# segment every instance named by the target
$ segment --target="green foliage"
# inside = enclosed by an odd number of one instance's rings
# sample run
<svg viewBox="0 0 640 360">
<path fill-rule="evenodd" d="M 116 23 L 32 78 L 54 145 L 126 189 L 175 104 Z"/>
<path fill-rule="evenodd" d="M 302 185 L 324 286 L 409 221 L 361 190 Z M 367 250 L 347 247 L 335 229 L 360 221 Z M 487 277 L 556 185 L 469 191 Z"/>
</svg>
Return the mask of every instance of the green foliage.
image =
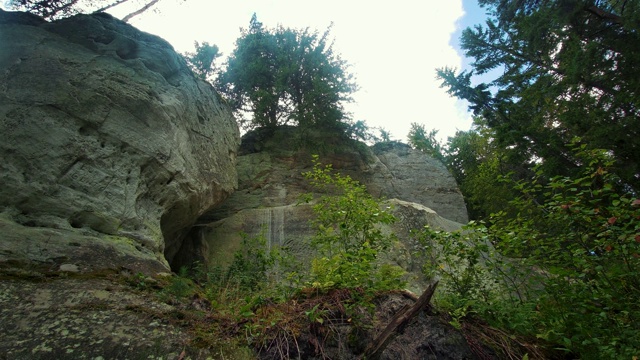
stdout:
<svg viewBox="0 0 640 360">
<path fill-rule="evenodd" d="M 531 161 L 518 152 L 500 148 L 495 141 L 495 131 L 486 126 L 486 122 L 480 117 L 475 117 L 474 122 L 474 129 L 467 131 L 457 131 L 455 136 L 448 138 L 447 144 L 440 143 L 436 137 L 438 130 L 427 131 L 423 124 L 412 123 L 408 138 L 411 146 L 441 161 L 454 177 L 465 199 L 468 213 L 471 219 L 485 219 L 489 214 L 509 208 L 508 202 L 516 195 L 509 186 L 495 179 L 502 177 L 519 179 L 528 178 L 532 175 L 531 166 Z"/>
<path fill-rule="evenodd" d="M 198 324 L 197 341 L 202 342 L 204 347 L 220 348 L 220 353 L 241 351 L 245 357 L 246 346 L 260 348 L 266 341 L 281 341 L 278 336 L 292 336 L 288 329 L 284 335 L 274 329 L 284 320 L 281 313 L 273 310 L 279 303 L 290 301 L 292 292 L 285 292 L 291 285 L 282 280 L 279 274 L 290 260 L 285 249 L 268 248 L 264 228 L 256 237 L 242 234 L 242 248 L 235 253 L 233 261 L 226 269 L 219 266 L 208 268 L 196 263 L 191 269 L 191 277 L 200 287 L 200 295 L 209 301 L 211 309 L 210 318 L 214 320 Z M 294 306 L 281 305 L 290 308 L 294 311 Z"/>
<path fill-rule="evenodd" d="M 409 143 L 412 147 L 421 151 L 439 160 L 444 162 L 444 156 L 443 154 L 444 150 L 442 145 L 436 138 L 438 130 L 433 129 L 427 133 L 424 124 L 412 123 L 408 138 Z"/>
<path fill-rule="evenodd" d="M 508 329 L 515 334 L 531 335 L 530 332 L 534 326 L 534 313 L 535 305 L 530 302 L 536 290 L 526 286 L 534 282 L 534 276 L 521 263 L 521 259 L 510 259 L 497 252 L 490 240 L 490 232 L 483 223 L 470 222 L 462 231 L 450 233 L 434 230 L 428 227 L 414 233 L 424 248 L 425 253 L 430 260 L 423 268 L 426 277 L 441 279 L 439 291 L 436 295 L 435 301 L 439 307 L 449 311 L 454 326 L 459 327 L 464 319 L 471 314 L 477 314 L 494 326 Z"/>
<path fill-rule="evenodd" d="M 318 191 L 338 193 L 338 196 L 326 195 L 321 196 L 313 207 L 316 215 L 313 225 L 317 231 L 312 241 L 312 245 L 318 252 L 319 256 L 313 260 L 310 281 L 313 286 L 325 289 L 332 288 L 356 288 L 363 287 L 371 291 L 401 288 L 405 285 L 401 280 L 403 273 L 399 268 L 388 265 L 380 265 L 377 260 L 380 252 L 389 248 L 396 239 L 393 235 L 383 234 L 377 224 L 390 224 L 396 221 L 389 208 L 383 209 L 378 201 L 368 194 L 365 187 L 349 177 L 331 173 L 331 165 L 321 166 L 318 156 L 314 156 L 312 170 L 303 174 Z M 314 197 L 309 194 L 305 200 L 309 201 Z"/>
<path fill-rule="evenodd" d="M 346 72 L 347 64 L 333 50 L 332 45 L 329 41 L 329 29 L 323 34 L 308 29 L 300 30 L 281 27 L 274 29 L 266 29 L 253 14 L 249 29 L 245 29 L 236 43 L 236 48 L 227 61 L 226 68 L 218 79 L 217 85 L 238 113 L 250 113 L 254 118 L 245 127 L 271 127 L 286 124 L 292 124 L 311 127 L 316 126 L 327 128 L 342 128 L 340 123 L 346 115 L 341 105 L 343 101 L 349 101 L 349 96 L 356 88 L 350 75 Z"/>
<path fill-rule="evenodd" d="M 316 304 L 311 310 L 307 311 L 305 311 L 305 314 L 308 318 L 311 323 L 316 323 L 322 324 L 324 323 L 324 319 L 327 315 L 328 311 L 323 309 L 319 309 L 320 304 Z"/>
<path fill-rule="evenodd" d="M 501 148 L 495 140 L 495 132 L 486 125 L 482 118 L 476 117 L 474 121 L 474 129 L 467 131 L 458 131 L 454 137 L 450 137 L 445 150 L 445 162 L 448 168 L 455 178 L 465 199 L 470 218 L 478 220 L 484 219 L 492 213 L 510 210 L 509 201 L 517 195 L 508 183 L 496 179 L 505 179 L 509 181 L 513 179 L 530 179 L 533 174 L 532 167 L 532 162 L 513 151 Z"/>
<path fill-rule="evenodd" d="M 196 289 L 195 285 L 192 280 L 188 276 L 188 267 L 182 267 L 177 274 L 169 279 L 169 284 L 164 289 L 165 292 L 179 298 L 182 298 L 190 296 L 196 293 Z"/>
<path fill-rule="evenodd" d="M 345 130 L 345 135 L 351 139 L 363 142 L 369 145 L 384 142 L 391 142 L 391 132 L 381 127 L 370 127 L 365 120 L 352 121 L 350 120 L 344 120 Z M 376 135 L 376 130 L 379 135 Z"/>
<path fill-rule="evenodd" d="M 132 275 L 126 278 L 126 282 L 130 285 L 141 290 L 147 289 L 150 285 L 149 282 L 149 278 L 144 274 L 140 272 L 139 272 L 134 275 Z"/>
<path fill-rule="evenodd" d="M 46 19 L 57 19 L 55 18 L 70 16 L 78 12 L 76 6 L 74 6 L 77 0 L 43 0 L 45 1 L 37 0 L 9 0 L 7 3 L 12 9 L 30 12 Z"/>
<path fill-rule="evenodd" d="M 136 2 L 129 0 L 9 0 L 4 4 L 13 10 L 30 12 L 42 17 L 47 20 L 55 20 L 82 13 L 95 13 L 104 12 L 109 9 L 125 4 L 130 5 L 134 4 L 136 10 L 122 18 L 125 22 L 134 17 L 144 13 L 155 5 L 160 0 L 148 0 L 141 2 Z"/>
<path fill-rule="evenodd" d="M 455 179 L 465 199 L 470 218 L 478 220 L 486 218 L 490 214 L 509 207 L 508 203 L 517 194 L 507 185 L 501 181 L 496 181 L 498 177 L 512 179 L 529 179 L 533 174 L 533 161 L 517 151 L 503 148 L 495 141 L 495 131 L 487 126 L 486 121 L 481 117 L 475 117 L 473 130 L 465 131 L 457 131 L 453 137 L 449 137 L 447 144 L 442 144 L 436 139 L 437 133 L 435 129 L 427 132 L 424 125 L 413 123 L 408 138 L 411 146 L 426 153 L 443 162 Z"/>
<path fill-rule="evenodd" d="M 440 267 L 428 269 L 442 277 L 448 288 L 448 301 L 456 308 L 471 309 L 495 325 L 550 341 L 585 359 L 630 359 L 640 351 L 637 340 L 640 336 L 640 306 L 637 300 L 640 294 L 640 201 L 631 194 L 620 190 L 620 179 L 610 171 L 613 167 L 612 155 L 607 151 L 590 150 L 584 145 L 577 147 L 573 155 L 584 163 L 583 172 L 577 176 L 546 179 L 540 171 L 532 181 L 515 183 L 515 188 L 521 195 L 511 202 L 512 207 L 520 210 L 517 214 L 495 213 L 484 223 L 472 223 L 463 233 L 447 234 L 425 230 L 420 237 Z"/>
<path fill-rule="evenodd" d="M 223 303 L 235 297 L 244 298 L 248 295 L 268 293 L 274 294 L 280 289 L 275 285 L 278 280 L 275 275 L 278 265 L 287 259 L 284 251 L 276 247 L 268 249 L 264 229 L 255 238 L 242 233 L 242 248 L 234 254 L 234 259 L 230 266 L 226 269 L 215 267 L 199 276 L 201 282 L 205 283 L 209 300 L 217 304 Z"/>
<path fill-rule="evenodd" d="M 391 138 L 392 135 L 390 131 L 385 129 L 381 127 L 381 128 L 378 129 L 380 134 L 379 137 L 376 142 L 390 142 L 392 141 Z"/>
<path fill-rule="evenodd" d="M 240 287 L 249 290 L 256 290 L 262 285 L 267 285 L 275 280 L 270 275 L 270 270 L 274 267 L 280 256 L 279 250 L 276 247 L 268 251 L 266 241 L 265 232 L 263 231 L 259 236 L 252 238 L 242 233 L 243 243 L 243 250 L 235 253 L 233 262 L 229 268 L 227 276 L 228 281 L 234 281 L 238 283 Z"/>
<path fill-rule="evenodd" d="M 450 94 L 468 101 L 475 114 L 484 118 L 488 126 L 495 131 L 494 140 L 498 148 L 514 155 L 513 164 L 518 164 L 515 155 L 519 155 L 527 161 L 536 160 L 548 176 L 574 176 L 580 172 L 581 161 L 572 156 L 569 145 L 573 137 L 579 136 L 593 149 L 599 148 L 611 151 L 618 162 L 614 170 L 622 180 L 637 189 L 640 184 L 640 155 L 634 141 L 640 134 L 639 112 L 640 106 L 640 73 L 637 64 L 640 59 L 640 7 L 636 1 L 520 1 L 487 0 L 479 2 L 491 14 L 486 24 L 463 30 L 461 45 L 467 55 L 473 59 L 472 70 L 459 73 L 450 68 L 438 69 L 438 75 Z M 473 85 L 473 75 L 487 73 L 496 69 L 500 75 L 492 82 Z"/>
<path fill-rule="evenodd" d="M 345 129 L 345 135 L 351 139 L 361 141 L 367 143 L 378 142 L 379 139 L 373 132 L 374 129 L 367 125 L 366 121 L 362 120 L 354 121 L 346 120 L 344 121 Z"/>
<path fill-rule="evenodd" d="M 201 44 L 196 41 L 194 44 L 195 48 L 195 52 L 188 52 L 184 54 L 184 56 L 189 66 L 197 76 L 204 80 L 212 80 L 215 73 L 217 72 L 217 68 L 215 62 L 221 55 L 221 54 L 217 45 L 204 42 Z"/>
</svg>

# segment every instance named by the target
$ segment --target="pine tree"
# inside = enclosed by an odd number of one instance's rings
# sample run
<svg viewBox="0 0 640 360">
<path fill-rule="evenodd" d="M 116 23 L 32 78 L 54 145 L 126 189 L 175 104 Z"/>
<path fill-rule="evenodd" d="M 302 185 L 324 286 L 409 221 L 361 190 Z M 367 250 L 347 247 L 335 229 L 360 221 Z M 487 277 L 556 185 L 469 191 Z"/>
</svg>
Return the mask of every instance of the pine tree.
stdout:
<svg viewBox="0 0 640 360">
<path fill-rule="evenodd" d="M 591 148 L 608 149 L 618 162 L 617 172 L 625 183 L 637 189 L 640 187 L 640 148 L 636 139 L 640 136 L 640 53 L 640 3 L 633 1 L 532 1 L 483 0 L 479 3 L 487 8 L 490 18 L 484 25 L 466 29 L 461 39 L 466 55 L 474 59 L 472 70 L 459 73 L 450 68 L 438 69 L 438 75 L 451 94 L 468 101 L 475 114 L 483 117 L 494 131 L 497 143 L 503 148 L 522 155 L 521 160 L 538 162 L 549 175 L 565 175 L 578 171 L 581 162 L 571 155 L 567 145 L 576 137 Z M 493 81 L 473 86 L 471 77 L 494 69 L 501 69 L 503 74 Z"/>
</svg>

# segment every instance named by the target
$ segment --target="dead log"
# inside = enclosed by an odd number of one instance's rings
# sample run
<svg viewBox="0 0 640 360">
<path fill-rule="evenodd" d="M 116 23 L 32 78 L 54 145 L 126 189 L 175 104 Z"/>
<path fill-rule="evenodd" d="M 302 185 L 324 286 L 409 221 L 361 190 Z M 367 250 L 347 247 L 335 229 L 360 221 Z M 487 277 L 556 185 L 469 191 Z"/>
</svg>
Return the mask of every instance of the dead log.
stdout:
<svg viewBox="0 0 640 360">
<path fill-rule="evenodd" d="M 426 288 L 426 289 L 413 306 L 405 306 L 391 319 L 389 323 L 379 336 L 370 343 L 365 350 L 361 358 L 362 359 L 373 360 L 379 358 L 382 353 L 397 334 L 407 325 L 410 320 L 421 312 L 429 303 L 434 293 L 438 283 L 437 281 Z"/>
</svg>

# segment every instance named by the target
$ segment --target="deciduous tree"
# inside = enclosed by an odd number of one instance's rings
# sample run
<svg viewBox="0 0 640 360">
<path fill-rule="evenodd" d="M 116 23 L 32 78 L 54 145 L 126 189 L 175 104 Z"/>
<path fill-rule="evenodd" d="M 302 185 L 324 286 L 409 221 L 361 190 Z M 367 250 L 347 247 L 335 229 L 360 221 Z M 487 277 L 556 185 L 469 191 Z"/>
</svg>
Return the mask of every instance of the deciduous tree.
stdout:
<svg viewBox="0 0 640 360">
<path fill-rule="evenodd" d="M 195 44 L 195 52 L 188 52 L 183 55 L 194 72 L 200 77 L 205 80 L 212 80 L 218 69 L 215 62 L 222 54 L 220 53 L 217 45 L 206 42 L 200 43 L 196 41 Z"/>
<path fill-rule="evenodd" d="M 444 162 L 443 147 L 439 140 L 436 137 L 439 130 L 433 129 L 428 132 L 423 124 L 414 123 L 412 123 L 408 137 L 409 144 L 413 147 L 443 162 Z"/>
</svg>

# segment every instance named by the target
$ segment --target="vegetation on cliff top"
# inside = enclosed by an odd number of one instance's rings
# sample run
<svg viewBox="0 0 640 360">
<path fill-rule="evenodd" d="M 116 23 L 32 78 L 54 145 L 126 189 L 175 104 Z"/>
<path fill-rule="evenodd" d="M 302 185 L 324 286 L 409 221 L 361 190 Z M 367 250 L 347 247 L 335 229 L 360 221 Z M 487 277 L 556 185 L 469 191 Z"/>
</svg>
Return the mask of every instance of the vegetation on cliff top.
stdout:
<svg viewBox="0 0 640 360">
<path fill-rule="evenodd" d="M 38 15 L 48 20 L 54 20 L 71 16 L 80 13 L 101 12 L 123 5 L 131 5 L 136 9 L 121 19 L 126 22 L 132 18 L 142 14 L 156 5 L 161 0 L 146 0 L 142 1 L 136 0 L 8 0 L 7 5 L 16 10 L 25 11 Z"/>
<path fill-rule="evenodd" d="M 215 81 L 216 86 L 225 96 L 241 118 L 247 112 L 250 116 L 248 126 L 272 128 L 279 125 L 294 124 L 298 126 L 330 128 L 338 126 L 346 117 L 342 104 L 356 88 L 351 75 L 347 71 L 347 64 L 333 50 L 329 37 L 330 28 L 323 34 L 308 29 L 298 30 L 280 26 L 274 29 L 267 29 L 254 14 L 250 22 L 249 28 L 244 30 L 224 68 Z"/>
</svg>

